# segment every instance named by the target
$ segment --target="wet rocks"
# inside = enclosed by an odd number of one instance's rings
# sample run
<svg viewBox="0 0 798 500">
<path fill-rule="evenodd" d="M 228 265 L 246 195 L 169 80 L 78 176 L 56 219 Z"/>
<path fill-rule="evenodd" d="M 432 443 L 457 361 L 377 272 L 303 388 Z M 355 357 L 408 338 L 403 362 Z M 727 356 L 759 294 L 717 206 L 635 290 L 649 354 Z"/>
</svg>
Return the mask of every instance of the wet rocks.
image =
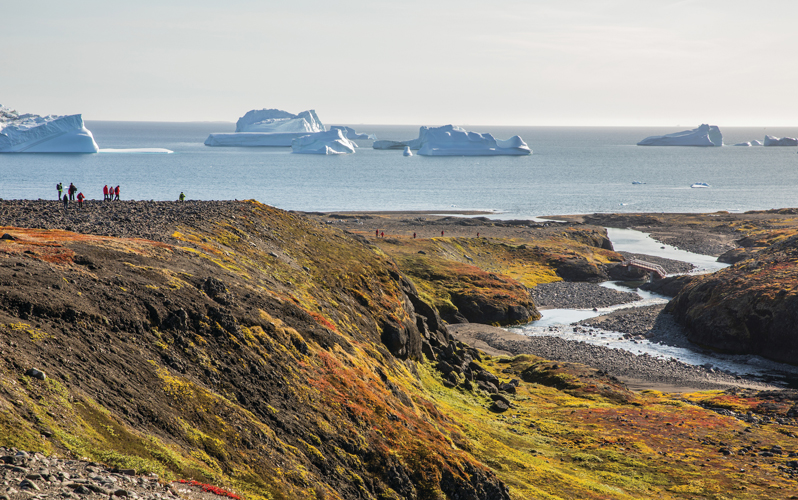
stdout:
<svg viewBox="0 0 798 500">
<path fill-rule="evenodd" d="M 530 290 L 530 294 L 536 305 L 540 308 L 563 308 L 586 309 L 597 307 L 606 307 L 640 300 L 640 296 L 636 293 L 619 291 L 604 287 L 591 283 L 561 281 L 552 283 L 540 284 Z"/>
</svg>

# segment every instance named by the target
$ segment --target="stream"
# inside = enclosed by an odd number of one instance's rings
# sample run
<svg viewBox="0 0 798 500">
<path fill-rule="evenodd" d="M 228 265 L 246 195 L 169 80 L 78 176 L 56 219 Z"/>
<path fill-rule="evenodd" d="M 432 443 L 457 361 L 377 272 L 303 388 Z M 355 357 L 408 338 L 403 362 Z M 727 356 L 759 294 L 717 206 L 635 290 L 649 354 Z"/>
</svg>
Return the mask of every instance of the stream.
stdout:
<svg viewBox="0 0 798 500">
<path fill-rule="evenodd" d="M 609 348 L 622 349 L 638 355 L 645 355 L 662 359 L 672 358 L 687 364 L 695 365 L 781 386 L 798 386 L 798 367 L 771 361 L 756 355 L 733 355 L 716 353 L 692 345 L 685 339 L 680 343 L 689 346 L 683 347 L 637 338 L 625 338 L 623 333 L 574 324 L 580 321 L 626 308 L 665 304 L 669 301 L 668 297 L 637 289 L 628 288 L 617 282 L 605 282 L 600 285 L 617 290 L 638 292 L 642 300 L 596 309 L 547 309 L 541 311 L 542 319 L 517 327 L 512 327 L 510 331 L 528 336 L 555 336 L 567 340 L 580 341 Z M 626 229 L 607 228 L 609 237 L 616 251 L 650 255 L 692 263 L 696 268 L 690 273 L 701 273 L 714 272 L 729 265 L 715 261 L 715 257 L 693 253 L 660 243 L 643 232 Z"/>
</svg>

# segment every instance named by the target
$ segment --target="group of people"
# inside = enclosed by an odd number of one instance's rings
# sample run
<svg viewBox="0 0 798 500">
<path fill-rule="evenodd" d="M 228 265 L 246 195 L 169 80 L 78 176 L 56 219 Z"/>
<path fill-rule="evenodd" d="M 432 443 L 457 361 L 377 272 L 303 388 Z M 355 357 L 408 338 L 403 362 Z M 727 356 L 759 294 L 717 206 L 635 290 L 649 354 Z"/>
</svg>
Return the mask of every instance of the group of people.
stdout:
<svg viewBox="0 0 798 500">
<path fill-rule="evenodd" d="M 69 203 L 77 200 L 78 208 L 82 208 L 82 202 L 86 199 L 82 192 L 78 192 L 78 188 L 71 182 L 65 194 L 63 191 L 63 185 L 60 181 L 56 186 L 59 201 L 62 201 L 65 209 L 68 209 Z M 109 188 L 106 184 L 103 189 L 104 197 L 104 201 L 120 200 L 120 186 L 112 187 Z"/>
<path fill-rule="evenodd" d="M 77 200 L 79 208 L 82 208 L 82 203 L 85 198 L 82 192 L 78 192 L 77 188 L 72 182 L 67 189 L 67 193 L 63 193 L 63 184 L 59 182 L 56 187 L 57 188 L 58 196 L 59 201 L 62 201 L 65 209 L 67 209 L 70 202 L 73 202 Z"/>
<path fill-rule="evenodd" d="M 120 187 L 118 184 L 115 188 L 113 187 L 108 188 L 108 184 L 103 187 L 104 201 L 120 201 Z"/>
</svg>

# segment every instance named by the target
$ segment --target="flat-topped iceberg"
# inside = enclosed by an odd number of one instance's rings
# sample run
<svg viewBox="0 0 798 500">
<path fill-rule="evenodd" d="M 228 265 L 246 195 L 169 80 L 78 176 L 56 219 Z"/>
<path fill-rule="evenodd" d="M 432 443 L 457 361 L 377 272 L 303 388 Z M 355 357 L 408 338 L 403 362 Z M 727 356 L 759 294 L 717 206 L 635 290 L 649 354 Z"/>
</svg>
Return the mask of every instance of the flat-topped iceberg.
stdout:
<svg viewBox="0 0 798 500">
<path fill-rule="evenodd" d="M 794 138 L 787 137 L 779 138 L 768 135 L 766 135 L 764 139 L 764 146 L 798 146 L 798 139 Z"/>
<path fill-rule="evenodd" d="M 439 127 L 430 127 L 422 126 L 419 131 L 419 138 L 407 141 L 375 141 L 372 148 L 379 149 L 405 149 L 418 150 L 418 155 L 429 156 L 512 156 L 528 155 L 532 153 L 528 146 L 518 135 L 506 140 L 498 140 L 488 133 L 483 134 L 467 131 L 451 124 Z"/>
<path fill-rule="evenodd" d="M 352 140 L 377 140 L 376 136 L 373 134 L 357 133 L 353 128 L 346 126 L 331 126 L 329 130 L 334 130 L 338 129 L 342 130 L 343 134 L 347 139 Z"/>
<path fill-rule="evenodd" d="M 732 146 L 735 146 L 750 147 L 751 145 L 751 143 L 749 142 L 745 142 L 741 143 L 737 143 Z"/>
<path fill-rule="evenodd" d="M 640 146 L 691 146 L 704 147 L 723 146 L 723 141 L 722 134 L 717 126 L 711 126 L 707 124 L 703 124 L 696 129 L 690 130 L 659 136 L 649 136 L 636 144 Z"/>
<path fill-rule="evenodd" d="M 61 116 L 52 115 L 42 116 L 31 114 L 20 115 L 15 111 L 0 105 L 0 153 L 96 153 L 99 149 L 91 133 L 85 126 L 81 114 Z"/>
<path fill-rule="evenodd" d="M 310 110 L 295 114 L 275 109 L 250 110 L 237 121 L 235 133 L 213 133 L 209 135 L 204 144 L 208 146 L 237 147 L 256 147 L 260 146 L 277 147 L 290 147 L 293 140 L 304 135 L 325 131 L 325 128 L 314 110 Z"/>
<path fill-rule="evenodd" d="M 293 140 L 292 147 L 292 153 L 305 154 L 335 155 L 340 154 L 348 154 L 355 153 L 356 144 L 348 140 L 344 135 L 341 129 L 336 129 L 323 132 L 318 132 L 302 136 Z"/>
</svg>

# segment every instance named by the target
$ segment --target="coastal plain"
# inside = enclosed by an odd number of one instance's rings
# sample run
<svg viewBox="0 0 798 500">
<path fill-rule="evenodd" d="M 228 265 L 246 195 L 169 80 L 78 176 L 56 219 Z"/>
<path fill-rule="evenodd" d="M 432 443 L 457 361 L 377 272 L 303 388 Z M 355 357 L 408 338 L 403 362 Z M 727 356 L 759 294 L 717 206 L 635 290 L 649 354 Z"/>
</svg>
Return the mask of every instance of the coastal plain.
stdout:
<svg viewBox="0 0 798 500">
<path fill-rule="evenodd" d="M 88 202 L 83 210 L 63 210 L 56 201 L 0 201 L 0 446 L 99 464 L 111 470 L 156 475 L 163 484 L 180 479 L 208 483 L 245 498 L 483 499 L 530 498 L 798 498 L 798 394 L 774 387 L 758 391 L 718 374 L 725 387 L 712 391 L 686 377 L 681 391 L 634 390 L 606 369 L 585 364 L 596 352 L 574 344 L 561 348 L 577 359 L 556 360 L 477 337 L 488 328 L 521 324 L 539 317 L 537 301 L 558 307 L 554 292 L 536 296 L 528 291 L 567 282 L 568 308 L 597 299 L 587 288 L 625 271 L 604 230 L 612 216 L 557 222 L 508 221 L 418 213 L 291 213 L 254 202 Z M 726 214 L 656 216 L 661 234 L 676 234 L 667 244 L 707 250 L 737 261 L 728 270 L 678 283 L 673 318 L 702 318 L 708 295 L 690 291 L 715 278 L 735 289 L 741 302 L 752 271 L 761 287 L 772 282 L 765 273 L 781 273 L 782 283 L 792 283 L 794 214 L 781 211 L 724 218 Z M 51 494 L 76 493 L 55 474 L 27 480 Z M 792 286 L 785 294 L 767 294 L 776 313 L 789 308 Z M 26 498 L 32 490 L 18 483 L 2 485 L 8 498 Z M 653 220 L 627 214 L 619 227 L 654 226 Z M 24 467 L 10 454 L 5 466 L 6 483 Z M 169 495 L 193 498 L 191 492 L 171 487 Z M 700 322 L 682 321 L 688 335 Z M 761 312 L 768 303 L 761 299 L 752 311 Z M 606 293 L 601 300 L 622 299 Z"/>
</svg>

